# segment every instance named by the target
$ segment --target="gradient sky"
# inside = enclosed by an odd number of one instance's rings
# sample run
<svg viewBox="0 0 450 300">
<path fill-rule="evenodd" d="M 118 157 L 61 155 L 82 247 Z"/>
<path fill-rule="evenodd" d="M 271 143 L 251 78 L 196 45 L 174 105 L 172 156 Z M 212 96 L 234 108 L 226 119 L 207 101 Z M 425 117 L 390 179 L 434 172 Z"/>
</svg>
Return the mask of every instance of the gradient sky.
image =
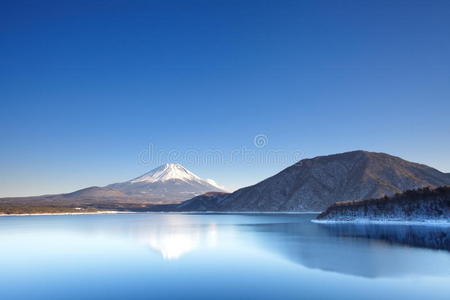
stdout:
<svg viewBox="0 0 450 300">
<path fill-rule="evenodd" d="M 385 152 L 450 172 L 450 1 L 334 1 L 216 1 L 212 0 L 198 1 L 22 1 L 1 1 L 0 15 L 0 197 L 66 192 L 93 185 L 101 185 L 128 180 L 166 162 L 178 162 L 202 177 L 212 178 L 231 189 L 255 183 L 279 171 L 297 159 L 358 149 Z M 266 135 L 268 143 L 260 149 L 254 145 L 254 136 Z M 221 160 L 208 161 L 210 154 L 221 156 Z"/>
</svg>

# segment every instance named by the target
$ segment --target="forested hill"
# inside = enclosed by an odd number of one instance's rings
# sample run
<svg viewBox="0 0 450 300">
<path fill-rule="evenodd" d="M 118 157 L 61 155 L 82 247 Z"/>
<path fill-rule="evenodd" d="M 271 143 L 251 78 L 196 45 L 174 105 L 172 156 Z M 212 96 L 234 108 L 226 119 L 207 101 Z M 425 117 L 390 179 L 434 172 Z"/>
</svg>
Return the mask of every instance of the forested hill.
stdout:
<svg viewBox="0 0 450 300">
<path fill-rule="evenodd" d="M 403 221 L 435 221 L 450 222 L 450 186 L 440 187 L 435 189 L 425 188 L 414 190 L 409 190 L 405 192 L 396 194 L 393 196 L 367 200 L 338 202 L 331 206 L 317 217 L 317 220 L 328 221 Z"/>
</svg>

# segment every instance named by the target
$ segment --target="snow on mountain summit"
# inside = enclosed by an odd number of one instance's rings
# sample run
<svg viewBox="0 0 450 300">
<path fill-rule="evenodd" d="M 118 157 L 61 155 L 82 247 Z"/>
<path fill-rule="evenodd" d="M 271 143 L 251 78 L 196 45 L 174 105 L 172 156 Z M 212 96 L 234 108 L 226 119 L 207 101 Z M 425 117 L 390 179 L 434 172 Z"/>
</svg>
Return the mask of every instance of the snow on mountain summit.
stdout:
<svg viewBox="0 0 450 300">
<path fill-rule="evenodd" d="M 205 179 L 206 182 L 215 187 L 221 189 L 225 191 L 226 189 L 225 187 L 218 184 L 212 179 Z"/>
<path fill-rule="evenodd" d="M 117 190 L 131 197 L 136 197 L 147 201 L 151 200 L 155 203 L 177 203 L 208 192 L 224 192 L 225 189 L 210 179 L 203 179 L 188 170 L 179 164 L 169 163 L 158 167 L 140 176 L 128 181 L 111 184 L 106 187 Z"/>
<path fill-rule="evenodd" d="M 175 179 L 186 181 L 202 181 L 202 179 L 179 164 L 169 163 L 171 164 L 165 164 L 161 166 L 156 168 L 145 174 L 130 181 L 132 182 L 130 183 L 149 182 L 147 183 L 160 182 Z"/>
<path fill-rule="evenodd" d="M 185 168 L 181 164 L 173 163 L 169 163 L 158 167 L 139 177 L 130 180 L 130 183 L 149 183 L 164 182 L 170 180 L 181 180 L 185 182 L 192 182 L 204 184 L 208 184 L 219 189 L 224 190 L 224 187 L 217 184 L 214 180 L 210 179 L 203 179 L 198 176 Z"/>
</svg>

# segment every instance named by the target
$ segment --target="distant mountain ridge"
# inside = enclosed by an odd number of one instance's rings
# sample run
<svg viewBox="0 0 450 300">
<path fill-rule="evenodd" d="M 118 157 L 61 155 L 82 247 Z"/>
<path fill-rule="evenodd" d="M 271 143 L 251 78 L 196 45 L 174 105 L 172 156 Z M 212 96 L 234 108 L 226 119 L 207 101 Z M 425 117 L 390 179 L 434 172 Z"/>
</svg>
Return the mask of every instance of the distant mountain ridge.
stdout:
<svg viewBox="0 0 450 300">
<path fill-rule="evenodd" d="M 305 159 L 254 185 L 240 189 L 226 196 L 220 195 L 218 200 L 211 196 L 209 200 L 216 204 L 214 209 L 209 205 L 208 210 L 229 211 L 322 211 L 336 202 L 368 199 L 391 195 L 407 190 L 425 187 L 436 187 L 450 184 L 450 174 L 443 173 L 425 165 L 411 162 L 383 153 L 370 152 L 358 150 L 344 153 Z M 189 203 L 189 209 L 195 210 L 196 206 L 192 199 Z M 205 205 L 199 201 L 198 209 L 202 209 Z"/>
<path fill-rule="evenodd" d="M 227 193 L 212 180 L 202 179 L 178 164 L 165 164 L 143 175 L 124 182 L 112 184 L 105 187 L 92 187 L 65 194 L 15 198 L 0 198 L 0 214 L 3 210 L 8 212 L 35 211 L 44 212 L 50 210 L 93 210 L 98 209 L 144 211 L 284 211 L 322 211 L 336 202 L 361 200 L 386 196 L 408 190 L 426 187 L 432 188 L 450 185 L 450 174 L 443 173 L 426 165 L 410 162 L 388 154 L 363 151 L 354 151 L 305 159 L 254 185 L 240 189 L 232 193 Z"/>
</svg>

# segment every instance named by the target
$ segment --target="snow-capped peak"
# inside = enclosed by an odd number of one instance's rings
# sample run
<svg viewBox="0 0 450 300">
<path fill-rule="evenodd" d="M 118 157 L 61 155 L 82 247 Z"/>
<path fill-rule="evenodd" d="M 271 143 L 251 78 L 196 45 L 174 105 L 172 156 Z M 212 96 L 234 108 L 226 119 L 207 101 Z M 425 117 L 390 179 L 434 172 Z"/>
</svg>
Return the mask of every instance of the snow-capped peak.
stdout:
<svg viewBox="0 0 450 300">
<path fill-rule="evenodd" d="M 203 180 L 205 181 L 209 184 L 217 188 L 225 191 L 226 189 L 225 187 L 218 184 L 213 180 L 211 179 L 207 179 Z"/>
<path fill-rule="evenodd" d="M 130 181 L 133 183 L 142 182 L 158 182 L 165 181 L 173 179 L 177 179 L 185 181 L 195 181 L 202 180 L 198 176 L 189 171 L 179 164 L 169 163 L 171 164 L 165 164 L 161 166 L 156 168 L 145 174 Z"/>
<path fill-rule="evenodd" d="M 156 168 L 145 174 L 129 181 L 129 183 L 147 183 L 162 182 L 175 179 L 190 183 L 196 182 L 195 183 L 213 187 L 217 189 L 225 191 L 226 189 L 218 184 L 212 179 L 203 179 L 199 177 L 179 164 L 166 164 Z"/>
<path fill-rule="evenodd" d="M 130 181 L 132 183 L 147 183 L 162 182 L 170 180 L 181 180 L 187 182 L 193 182 L 210 185 L 219 189 L 224 189 L 213 180 L 209 179 L 202 179 L 179 164 L 173 163 L 169 163 L 156 168 L 145 174 Z"/>
</svg>

